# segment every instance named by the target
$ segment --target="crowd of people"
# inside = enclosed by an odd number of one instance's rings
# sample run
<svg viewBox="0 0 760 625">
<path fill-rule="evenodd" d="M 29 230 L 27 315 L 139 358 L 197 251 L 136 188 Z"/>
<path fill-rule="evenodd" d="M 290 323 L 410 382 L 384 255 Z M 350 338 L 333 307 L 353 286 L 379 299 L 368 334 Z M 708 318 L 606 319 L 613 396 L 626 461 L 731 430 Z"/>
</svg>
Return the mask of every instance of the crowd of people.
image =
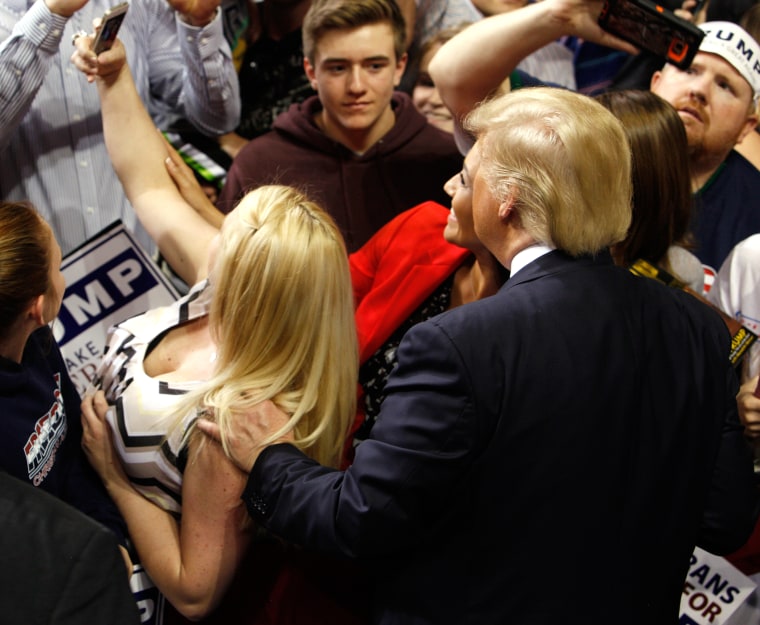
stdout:
<svg viewBox="0 0 760 625">
<path fill-rule="evenodd" d="M 0 6 L 0 162 L 0 399 L 5 413 L 0 458 L 0 492 L 6 553 L 34 544 L 23 568 L 4 574 L 3 622 L 306 625 L 493 623 L 674 624 L 694 547 L 729 557 L 759 542 L 760 484 L 752 461 L 760 458 L 760 340 L 739 364 L 729 361 L 732 338 L 717 309 L 760 335 L 760 289 L 755 268 L 760 234 L 758 7 L 711 0 L 695 17 L 689 0 L 674 10 L 704 32 L 699 50 L 686 70 L 642 54 L 598 25 L 602 1 L 388 0 L 148 0 L 131 3 L 116 42 L 98 55 L 92 48 L 106 0 L 40 0 L 16 6 Z M 186 289 L 178 301 L 121 321 L 110 329 L 93 387 L 80 398 L 50 327 L 65 297 L 61 259 L 118 218 Z M 224 177 L 209 181 L 155 129 L 177 134 L 220 164 Z M 161 601 L 149 609 L 138 599 L 137 568 L 154 584 Z M 630 270 L 642 264 L 672 276 L 681 289 Z M 574 567 L 559 586 L 548 581 L 559 561 Z M 745 573 L 760 572 L 760 557 L 741 560 Z M 577 606 L 594 579 L 593 598 Z"/>
</svg>

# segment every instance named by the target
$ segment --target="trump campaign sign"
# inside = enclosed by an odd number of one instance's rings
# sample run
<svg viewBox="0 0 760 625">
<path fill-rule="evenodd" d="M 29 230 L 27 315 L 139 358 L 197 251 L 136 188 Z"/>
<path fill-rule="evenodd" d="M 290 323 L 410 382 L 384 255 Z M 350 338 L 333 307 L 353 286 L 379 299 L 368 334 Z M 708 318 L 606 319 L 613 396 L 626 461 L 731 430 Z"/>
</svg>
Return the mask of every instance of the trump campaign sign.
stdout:
<svg viewBox="0 0 760 625">
<path fill-rule="evenodd" d="M 685 581 L 681 599 L 679 625 L 747 625 L 750 621 L 746 617 L 745 602 L 756 587 L 755 583 L 722 557 L 716 556 L 697 547 L 692 554 L 688 573 Z"/>
<path fill-rule="evenodd" d="M 62 264 L 62 271 L 67 285 L 58 317 L 53 325 L 53 331 L 62 353 L 72 380 L 82 395 L 97 371 L 103 352 L 108 328 L 130 317 L 152 308 L 169 304 L 180 296 L 168 277 L 156 265 L 119 221 L 108 227 L 79 248 L 65 257 Z"/>
</svg>

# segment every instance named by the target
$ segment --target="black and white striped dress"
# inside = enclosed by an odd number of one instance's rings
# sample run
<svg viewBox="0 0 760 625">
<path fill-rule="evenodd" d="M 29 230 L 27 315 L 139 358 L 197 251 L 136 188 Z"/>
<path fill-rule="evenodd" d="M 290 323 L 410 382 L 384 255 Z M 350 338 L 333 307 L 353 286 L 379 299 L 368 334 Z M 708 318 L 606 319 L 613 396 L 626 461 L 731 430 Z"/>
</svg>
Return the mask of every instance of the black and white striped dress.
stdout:
<svg viewBox="0 0 760 625">
<path fill-rule="evenodd" d="M 144 359 L 167 332 L 180 324 L 208 314 L 212 292 L 206 280 L 194 286 L 187 295 L 171 305 L 154 309 L 120 323 L 109 331 L 106 350 L 99 374 L 101 385 L 111 406 L 106 418 L 114 434 L 115 448 L 132 483 L 139 492 L 162 508 L 178 516 L 181 511 L 182 476 L 186 462 L 187 449 L 182 443 L 183 434 L 196 417 L 195 411 L 180 418 L 174 409 L 180 396 L 197 386 L 202 381 L 186 382 L 167 382 L 148 376 L 143 369 Z"/>
</svg>

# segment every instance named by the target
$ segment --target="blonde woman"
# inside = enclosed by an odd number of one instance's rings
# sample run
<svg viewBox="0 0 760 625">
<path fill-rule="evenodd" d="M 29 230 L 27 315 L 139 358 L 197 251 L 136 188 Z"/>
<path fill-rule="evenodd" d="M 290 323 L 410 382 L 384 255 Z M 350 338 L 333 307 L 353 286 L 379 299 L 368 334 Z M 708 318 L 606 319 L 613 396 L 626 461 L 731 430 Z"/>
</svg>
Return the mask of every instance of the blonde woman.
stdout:
<svg viewBox="0 0 760 625">
<path fill-rule="evenodd" d="M 113 329 L 101 371 L 101 391 L 83 401 L 84 448 L 124 517 L 142 564 L 163 594 L 177 610 L 190 619 L 202 618 L 217 606 L 230 584 L 252 538 L 240 498 L 245 480 L 218 445 L 203 444 L 192 428 L 198 414 L 212 415 L 224 431 L 253 404 L 269 398 L 292 417 L 286 428 L 296 445 L 318 461 L 336 466 L 354 407 L 358 360 L 347 255 L 338 229 L 324 212 L 296 190 L 279 186 L 262 187 L 244 197 L 219 231 L 206 223 L 182 200 L 164 169 L 165 148 L 140 102 L 123 56 L 123 47 L 119 44 L 95 61 L 83 51 L 75 53 L 74 62 L 96 79 L 102 102 L 105 137 L 116 170 L 137 213 L 178 273 L 194 287 L 177 303 L 128 320 Z"/>
</svg>

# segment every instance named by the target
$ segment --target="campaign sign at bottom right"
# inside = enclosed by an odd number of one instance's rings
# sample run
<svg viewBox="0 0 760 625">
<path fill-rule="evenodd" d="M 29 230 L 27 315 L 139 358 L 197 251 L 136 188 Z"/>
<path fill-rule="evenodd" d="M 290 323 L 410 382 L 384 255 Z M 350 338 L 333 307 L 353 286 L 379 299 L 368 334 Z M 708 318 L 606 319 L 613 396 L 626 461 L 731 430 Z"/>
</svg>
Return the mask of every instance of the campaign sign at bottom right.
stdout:
<svg viewBox="0 0 760 625">
<path fill-rule="evenodd" d="M 679 625 L 730 625 L 735 622 L 730 620 L 756 587 L 755 583 L 723 558 L 712 554 L 697 547 L 693 552 L 681 599 Z"/>
</svg>

